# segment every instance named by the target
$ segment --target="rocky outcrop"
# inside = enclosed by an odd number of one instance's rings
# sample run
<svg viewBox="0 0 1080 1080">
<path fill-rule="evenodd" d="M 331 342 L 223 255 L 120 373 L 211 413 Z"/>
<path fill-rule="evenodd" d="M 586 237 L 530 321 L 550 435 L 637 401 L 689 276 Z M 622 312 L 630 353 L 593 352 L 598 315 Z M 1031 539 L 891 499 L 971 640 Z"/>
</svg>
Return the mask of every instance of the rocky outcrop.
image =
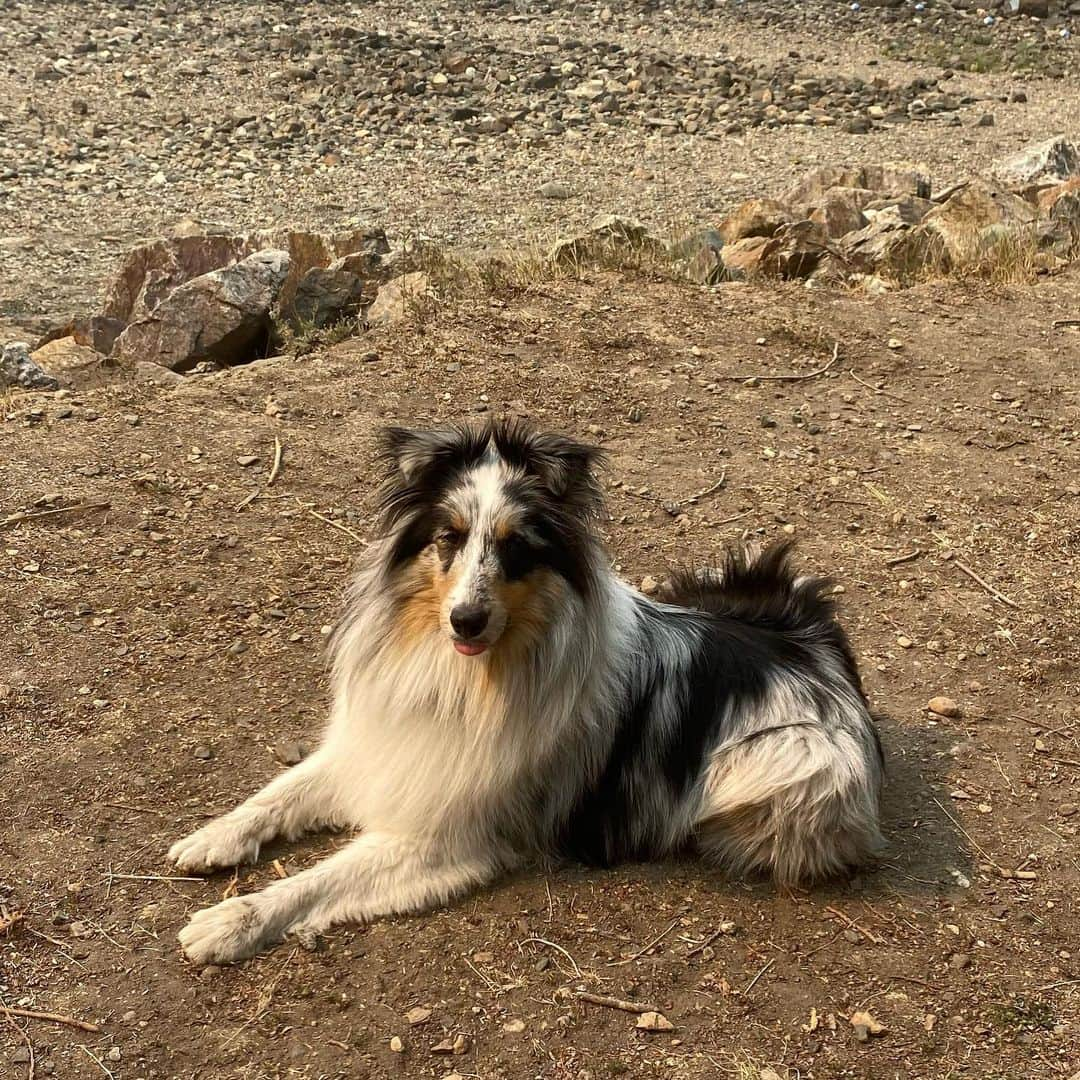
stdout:
<svg viewBox="0 0 1080 1080">
<path fill-rule="evenodd" d="M 290 256 L 283 250 L 268 250 L 255 253 L 227 268 L 210 271 L 176 288 L 147 314 L 130 323 L 117 340 L 112 355 L 119 363 L 152 362 L 175 371 L 187 370 L 203 360 L 226 366 L 245 362 L 269 344 L 272 330 L 272 311 L 290 271 Z"/>
</svg>

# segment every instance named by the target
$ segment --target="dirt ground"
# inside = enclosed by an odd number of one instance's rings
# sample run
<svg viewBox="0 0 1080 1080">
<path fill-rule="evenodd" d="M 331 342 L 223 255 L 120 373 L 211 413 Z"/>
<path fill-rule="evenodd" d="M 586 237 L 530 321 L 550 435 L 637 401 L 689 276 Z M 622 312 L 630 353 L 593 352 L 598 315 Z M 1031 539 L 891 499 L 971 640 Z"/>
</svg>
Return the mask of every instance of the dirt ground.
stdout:
<svg viewBox="0 0 1080 1080">
<path fill-rule="evenodd" d="M 1031 288 L 928 286 L 882 298 L 734 284 L 709 289 L 599 275 L 459 302 L 301 359 L 278 358 L 166 388 L 126 379 L 72 396 L 10 395 L 0 427 L 0 516 L 87 503 L 87 508 L 4 524 L 0 544 L 0 998 L 9 1007 L 60 1013 L 98 1026 L 95 1032 L 23 1017 L 0 1021 L 0 1076 L 152 1078 L 549 1077 L 919 1078 L 1072 1076 L 1080 1068 L 1078 615 L 1080 611 L 1080 330 L 1052 322 L 1080 315 L 1080 277 L 1074 271 Z M 171 841 L 253 791 L 281 767 L 276 758 L 317 737 L 326 705 L 325 641 L 353 560 L 371 527 L 373 429 L 382 422 L 429 423 L 492 411 L 598 440 L 610 452 L 607 536 L 616 564 L 632 581 L 686 559 L 707 560 L 730 540 L 795 531 L 806 568 L 834 575 L 889 758 L 885 859 L 853 879 L 792 896 L 714 877 L 691 862 L 594 872 L 574 867 L 530 870 L 440 912 L 333 932 L 314 953 L 288 948 L 234 967 L 196 971 L 181 958 L 174 936 L 191 910 L 314 862 L 345 839 L 322 836 L 210 881 L 172 880 L 163 855 Z M 580 1001 L 580 989 L 656 1006 L 675 1030 L 639 1032 L 632 1014 Z M 867 1010 L 885 1030 L 860 1043 L 849 1018 Z M 963 714 L 951 720 L 926 711 L 935 694 L 955 698 Z M 276 437 L 283 450 L 279 475 L 268 485 Z M 460 1035 L 463 1054 L 437 1052 Z"/>
</svg>

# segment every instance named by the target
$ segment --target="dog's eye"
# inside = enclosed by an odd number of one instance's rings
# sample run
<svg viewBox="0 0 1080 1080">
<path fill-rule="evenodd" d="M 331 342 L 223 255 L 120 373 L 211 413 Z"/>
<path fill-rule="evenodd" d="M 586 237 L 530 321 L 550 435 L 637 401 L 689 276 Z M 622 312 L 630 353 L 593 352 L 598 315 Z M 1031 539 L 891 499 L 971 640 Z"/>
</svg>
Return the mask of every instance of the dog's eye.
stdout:
<svg viewBox="0 0 1080 1080">
<path fill-rule="evenodd" d="M 464 541 L 464 537 L 462 533 L 456 530 L 450 529 L 446 529 L 437 534 L 434 539 L 436 545 L 440 552 L 445 553 L 453 552 L 459 548 Z"/>
</svg>

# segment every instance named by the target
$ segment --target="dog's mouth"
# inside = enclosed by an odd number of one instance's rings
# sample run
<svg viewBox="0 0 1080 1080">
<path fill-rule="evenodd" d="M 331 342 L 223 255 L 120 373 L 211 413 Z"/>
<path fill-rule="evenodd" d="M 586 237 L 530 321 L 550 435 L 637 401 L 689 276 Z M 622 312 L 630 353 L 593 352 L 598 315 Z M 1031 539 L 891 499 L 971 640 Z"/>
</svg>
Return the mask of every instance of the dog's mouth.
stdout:
<svg viewBox="0 0 1080 1080">
<path fill-rule="evenodd" d="M 475 640 L 465 640 L 454 638 L 453 645 L 456 651 L 461 654 L 467 656 L 476 656 L 482 654 L 489 648 L 486 642 Z"/>
</svg>

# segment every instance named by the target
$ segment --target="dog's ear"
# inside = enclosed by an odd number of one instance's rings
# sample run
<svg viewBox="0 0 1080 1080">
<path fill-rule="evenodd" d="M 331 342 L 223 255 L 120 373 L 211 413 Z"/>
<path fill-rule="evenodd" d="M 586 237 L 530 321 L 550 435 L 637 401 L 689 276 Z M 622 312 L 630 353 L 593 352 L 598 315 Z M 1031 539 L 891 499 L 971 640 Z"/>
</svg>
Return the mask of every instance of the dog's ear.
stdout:
<svg viewBox="0 0 1080 1080">
<path fill-rule="evenodd" d="M 529 464 L 546 488 L 558 498 L 569 498 L 584 485 L 593 485 L 592 469 L 603 458 L 600 449 L 560 435 L 548 433 L 536 433 L 529 436 L 528 443 Z"/>
<path fill-rule="evenodd" d="M 389 465 L 389 480 L 402 480 L 411 484 L 460 438 L 459 432 L 451 431 L 411 429 L 399 426 L 390 426 L 382 429 L 378 435 L 379 457 Z"/>
</svg>

